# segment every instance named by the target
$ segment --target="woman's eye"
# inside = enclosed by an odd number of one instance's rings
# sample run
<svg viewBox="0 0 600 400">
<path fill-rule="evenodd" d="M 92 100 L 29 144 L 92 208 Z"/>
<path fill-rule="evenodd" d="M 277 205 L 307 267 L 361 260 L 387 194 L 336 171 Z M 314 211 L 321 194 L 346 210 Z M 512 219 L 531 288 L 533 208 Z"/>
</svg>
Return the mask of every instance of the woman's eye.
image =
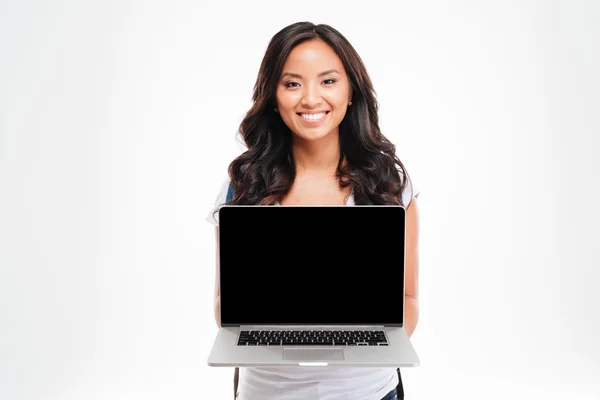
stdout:
<svg viewBox="0 0 600 400">
<path fill-rule="evenodd" d="M 284 86 L 288 88 L 292 87 L 296 87 L 300 85 L 296 82 L 286 82 Z"/>
<path fill-rule="evenodd" d="M 333 79 L 329 79 L 322 81 L 326 84 L 331 84 L 337 82 Z"/>
</svg>

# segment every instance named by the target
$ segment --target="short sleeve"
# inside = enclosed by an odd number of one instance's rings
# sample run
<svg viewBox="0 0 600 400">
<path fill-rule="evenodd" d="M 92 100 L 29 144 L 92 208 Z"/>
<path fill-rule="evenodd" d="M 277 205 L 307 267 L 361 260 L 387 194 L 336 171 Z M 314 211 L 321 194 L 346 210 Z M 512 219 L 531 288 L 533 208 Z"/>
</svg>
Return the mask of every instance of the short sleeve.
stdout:
<svg viewBox="0 0 600 400">
<path fill-rule="evenodd" d="M 412 180 L 409 178 L 407 181 L 407 185 L 402 194 L 402 198 L 405 208 L 408 208 L 412 199 L 416 198 L 420 193 L 418 188 L 414 186 L 413 185 Z"/>
<path fill-rule="evenodd" d="M 228 177 L 222 181 L 220 190 L 217 196 L 215 201 L 214 206 L 207 216 L 206 220 L 217 227 L 219 225 L 218 218 L 218 211 L 222 205 L 226 202 L 227 197 L 227 193 L 230 181 Z"/>
</svg>

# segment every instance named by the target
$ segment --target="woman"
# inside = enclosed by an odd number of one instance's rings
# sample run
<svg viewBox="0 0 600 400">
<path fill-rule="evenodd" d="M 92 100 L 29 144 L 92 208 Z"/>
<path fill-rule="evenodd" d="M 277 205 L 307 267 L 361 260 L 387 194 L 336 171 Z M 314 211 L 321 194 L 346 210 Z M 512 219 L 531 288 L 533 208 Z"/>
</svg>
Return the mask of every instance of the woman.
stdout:
<svg viewBox="0 0 600 400">
<path fill-rule="evenodd" d="M 385 204 L 402 205 L 407 209 L 405 276 L 405 329 L 410 337 L 418 322 L 418 214 L 416 199 L 418 194 L 414 191 L 405 168 L 395 153 L 395 147 L 380 131 L 378 124 L 378 106 L 371 81 L 359 56 L 344 36 L 328 25 L 315 25 L 309 22 L 299 22 L 284 28 L 271 39 L 261 64 L 253 95 L 253 104 L 240 125 L 240 134 L 248 149 L 230 163 L 227 179 L 216 201 L 216 206 L 207 219 L 218 227 L 217 210 L 221 204 L 274 205 L 381 205 Z M 366 400 L 395 399 L 399 377 L 394 368 L 339 368 L 309 369 L 286 367 L 282 368 L 241 368 L 239 384 L 239 399 L 362 399 Z M 217 269 L 215 292 L 215 321 L 220 326 L 219 274 Z M 230 201 L 226 201 L 229 187 L 234 194 Z"/>
</svg>

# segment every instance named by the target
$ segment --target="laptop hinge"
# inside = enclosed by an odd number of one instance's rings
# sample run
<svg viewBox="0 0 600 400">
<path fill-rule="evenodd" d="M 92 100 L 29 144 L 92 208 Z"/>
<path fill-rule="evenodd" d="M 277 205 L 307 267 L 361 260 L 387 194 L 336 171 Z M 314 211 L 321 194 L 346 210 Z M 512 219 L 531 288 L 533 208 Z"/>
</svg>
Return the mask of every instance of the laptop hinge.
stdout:
<svg viewBox="0 0 600 400">
<path fill-rule="evenodd" d="M 280 330 L 284 329 L 286 330 L 290 329 L 309 330 L 335 329 L 344 330 L 358 330 L 377 329 L 381 329 L 387 327 L 384 325 L 314 325 L 285 325 L 239 325 L 240 329 L 249 330 Z"/>
</svg>

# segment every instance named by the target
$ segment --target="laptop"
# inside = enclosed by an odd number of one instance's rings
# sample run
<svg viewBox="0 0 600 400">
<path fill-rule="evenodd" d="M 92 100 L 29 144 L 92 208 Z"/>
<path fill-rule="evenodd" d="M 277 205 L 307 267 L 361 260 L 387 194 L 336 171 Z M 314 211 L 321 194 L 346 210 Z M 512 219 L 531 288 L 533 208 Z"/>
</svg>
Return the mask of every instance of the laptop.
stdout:
<svg viewBox="0 0 600 400">
<path fill-rule="evenodd" d="M 412 367 L 419 366 L 419 358 L 403 326 L 405 239 L 406 210 L 400 206 L 277 206 L 227 205 L 219 209 L 219 253 L 221 312 L 221 323 L 208 358 L 208 366 L 245 367 L 271 366 Z"/>
</svg>

